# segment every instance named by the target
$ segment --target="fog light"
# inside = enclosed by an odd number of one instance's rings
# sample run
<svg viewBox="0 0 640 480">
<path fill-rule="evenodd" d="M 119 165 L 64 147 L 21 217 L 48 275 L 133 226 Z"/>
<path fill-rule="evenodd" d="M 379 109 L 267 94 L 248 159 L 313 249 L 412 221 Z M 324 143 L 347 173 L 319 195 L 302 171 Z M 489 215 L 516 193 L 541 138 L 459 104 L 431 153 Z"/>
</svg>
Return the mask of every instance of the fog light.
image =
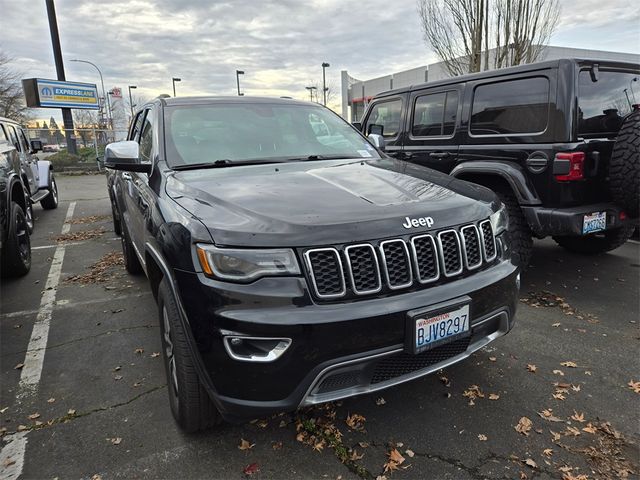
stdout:
<svg viewBox="0 0 640 480">
<path fill-rule="evenodd" d="M 292 340 L 288 338 L 246 337 L 248 336 L 234 336 L 231 335 L 222 337 L 225 349 L 230 357 L 238 361 L 255 362 L 272 362 L 279 358 L 288 348 L 291 344 Z"/>
</svg>

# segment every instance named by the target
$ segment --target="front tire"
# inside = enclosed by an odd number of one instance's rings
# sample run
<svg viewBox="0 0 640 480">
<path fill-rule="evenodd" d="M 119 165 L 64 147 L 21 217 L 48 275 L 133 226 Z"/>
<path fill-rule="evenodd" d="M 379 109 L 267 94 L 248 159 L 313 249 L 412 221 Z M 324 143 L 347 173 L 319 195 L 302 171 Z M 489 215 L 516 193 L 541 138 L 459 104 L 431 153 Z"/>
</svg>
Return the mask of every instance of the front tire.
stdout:
<svg viewBox="0 0 640 480">
<path fill-rule="evenodd" d="M 49 194 L 45 198 L 40 201 L 41 205 L 45 210 L 56 209 L 58 205 L 58 191 L 57 186 L 54 175 L 51 171 L 49 174 Z"/>
<path fill-rule="evenodd" d="M 188 343 L 187 335 L 182 326 L 177 305 L 167 279 L 163 278 L 159 286 L 158 295 L 158 305 L 163 357 L 166 372 L 170 406 L 173 416 L 180 427 L 187 432 L 193 432 L 206 429 L 221 423 L 222 419 L 219 413 L 199 379 Z"/>
<path fill-rule="evenodd" d="M 31 266 L 31 248 L 30 239 L 25 212 L 19 204 L 15 202 L 11 202 L 10 206 L 8 228 L 6 242 L 3 243 L 0 261 L 0 272 L 3 277 L 17 277 L 26 275 L 29 271 Z"/>
<path fill-rule="evenodd" d="M 531 258 L 533 245 L 533 236 L 515 195 L 511 191 L 505 190 L 501 190 L 495 192 L 506 207 L 509 219 L 509 224 L 508 231 L 510 236 L 514 262 L 524 270 L 529 264 Z"/>
<path fill-rule="evenodd" d="M 623 227 L 606 231 L 599 234 L 595 234 L 583 236 L 554 236 L 553 238 L 557 244 L 569 251 L 582 254 L 592 255 L 607 252 L 615 249 L 624 244 L 633 234 L 635 226 Z"/>
</svg>

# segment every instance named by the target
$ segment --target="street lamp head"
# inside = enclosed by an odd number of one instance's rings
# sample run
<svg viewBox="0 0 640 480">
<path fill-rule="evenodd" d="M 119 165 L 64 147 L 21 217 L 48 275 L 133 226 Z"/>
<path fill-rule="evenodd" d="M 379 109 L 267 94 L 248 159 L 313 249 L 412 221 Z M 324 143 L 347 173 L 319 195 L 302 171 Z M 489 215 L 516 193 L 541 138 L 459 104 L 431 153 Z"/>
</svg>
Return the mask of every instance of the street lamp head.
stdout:
<svg viewBox="0 0 640 480">
<path fill-rule="evenodd" d="M 131 89 L 135 89 L 138 87 L 135 85 L 129 85 L 128 88 Z"/>
<path fill-rule="evenodd" d="M 323 62 L 322 65 L 323 68 L 330 67 L 330 64 L 326 62 Z"/>
<path fill-rule="evenodd" d="M 175 82 L 180 82 L 181 80 L 181 78 L 175 77 L 174 77 L 171 79 Z"/>
<path fill-rule="evenodd" d="M 239 75 L 243 75 L 246 73 L 242 70 L 236 70 L 236 74 Z"/>
</svg>

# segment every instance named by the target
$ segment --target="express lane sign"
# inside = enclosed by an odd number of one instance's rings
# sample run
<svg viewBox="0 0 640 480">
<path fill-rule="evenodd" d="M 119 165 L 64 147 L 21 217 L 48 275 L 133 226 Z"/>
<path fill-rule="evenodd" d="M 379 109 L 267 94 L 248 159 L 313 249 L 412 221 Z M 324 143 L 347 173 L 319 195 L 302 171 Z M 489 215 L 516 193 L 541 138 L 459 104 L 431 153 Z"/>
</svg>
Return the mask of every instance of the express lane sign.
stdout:
<svg viewBox="0 0 640 480">
<path fill-rule="evenodd" d="M 23 79 L 22 82 L 28 107 L 49 108 L 99 109 L 99 101 L 97 88 L 95 84 L 50 80 L 33 78 L 31 79 Z"/>
</svg>

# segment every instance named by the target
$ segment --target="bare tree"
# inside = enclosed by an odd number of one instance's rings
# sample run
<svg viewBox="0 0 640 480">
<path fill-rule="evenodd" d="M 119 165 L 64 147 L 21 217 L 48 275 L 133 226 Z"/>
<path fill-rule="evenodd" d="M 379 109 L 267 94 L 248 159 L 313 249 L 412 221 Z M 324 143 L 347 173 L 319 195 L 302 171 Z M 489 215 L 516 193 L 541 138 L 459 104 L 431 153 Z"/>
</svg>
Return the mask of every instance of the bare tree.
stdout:
<svg viewBox="0 0 640 480">
<path fill-rule="evenodd" d="M 10 66 L 11 58 L 9 55 L 0 50 L 0 115 L 17 121 L 22 122 L 28 119 L 27 109 L 21 83 L 21 74 Z"/>
<path fill-rule="evenodd" d="M 543 49 L 557 25 L 560 11 L 559 0 L 418 0 L 418 9 L 425 41 L 429 45 L 444 64 L 448 73 L 453 76 L 495 68 L 534 62 L 540 57 Z"/>
<path fill-rule="evenodd" d="M 94 132 L 93 130 L 99 126 L 97 113 L 95 111 L 84 109 L 73 109 L 73 119 L 77 134 L 80 136 L 84 147 L 86 147 L 88 141 L 93 141 L 94 137 Z"/>
</svg>

